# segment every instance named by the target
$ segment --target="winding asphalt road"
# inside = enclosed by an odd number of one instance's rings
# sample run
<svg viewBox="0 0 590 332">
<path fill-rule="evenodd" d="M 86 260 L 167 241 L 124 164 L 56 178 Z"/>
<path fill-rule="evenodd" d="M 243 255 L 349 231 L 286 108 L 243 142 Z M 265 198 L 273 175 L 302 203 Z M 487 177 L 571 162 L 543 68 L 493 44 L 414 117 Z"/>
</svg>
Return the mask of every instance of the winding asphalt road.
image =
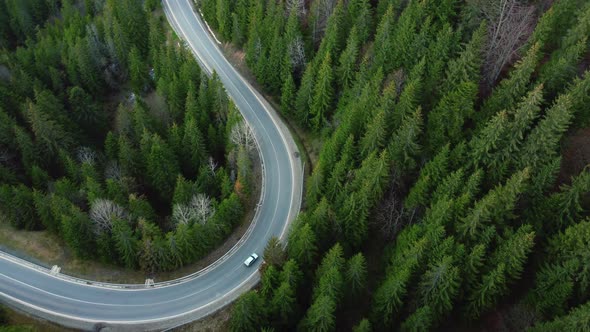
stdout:
<svg viewBox="0 0 590 332">
<path fill-rule="evenodd" d="M 296 147 L 290 134 L 272 109 L 258 93 L 241 77 L 222 55 L 206 26 L 195 13 L 189 0 L 164 0 L 163 5 L 167 18 L 179 36 L 184 39 L 202 64 L 210 72 L 217 72 L 227 91 L 255 133 L 263 166 L 263 191 L 254 221 L 244 237 L 221 259 L 205 269 L 182 279 L 148 286 L 140 285 L 114 285 L 76 279 L 60 273 L 53 274 L 47 269 L 0 252 L 0 301 L 40 317 L 71 327 L 85 329 L 95 329 L 105 326 L 118 330 L 161 330 L 201 318 L 225 306 L 259 281 L 258 268 L 260 260 L 247 269 L 242 263 L 251 252 L 261 253 L 270 236 L 284 236 L 290 223 L 295 217 L 300 207 L 302 188 L 302 168 Z"/>
</svg>

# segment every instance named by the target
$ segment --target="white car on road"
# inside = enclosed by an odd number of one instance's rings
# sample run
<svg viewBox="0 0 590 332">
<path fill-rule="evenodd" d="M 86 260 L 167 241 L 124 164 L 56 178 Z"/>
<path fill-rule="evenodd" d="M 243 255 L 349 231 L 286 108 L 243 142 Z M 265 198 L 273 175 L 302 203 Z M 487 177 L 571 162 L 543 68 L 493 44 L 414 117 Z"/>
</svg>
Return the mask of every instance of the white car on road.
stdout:
<svg viewBox="0 0 590 332">
<path fill-rule="evenodd" d="M 259 257 L 256 253 L 252 253 L 244 262 L 244 266 L 245 265 L 248 267 L 252 265 L 258 258 Z"/>
</svg>

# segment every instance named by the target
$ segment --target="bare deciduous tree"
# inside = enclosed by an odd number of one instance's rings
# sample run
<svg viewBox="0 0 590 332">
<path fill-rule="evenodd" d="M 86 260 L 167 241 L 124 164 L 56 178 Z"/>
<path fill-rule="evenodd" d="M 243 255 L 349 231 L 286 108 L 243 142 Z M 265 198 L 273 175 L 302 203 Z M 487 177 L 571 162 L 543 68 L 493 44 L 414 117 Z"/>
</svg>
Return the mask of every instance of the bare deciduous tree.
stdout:
<svg viewBox="0 0 590 332">
<path fill-rule="evenodd" d="M 374 224 L 381 232 L 386 239 L 393 239 L 398 232 L 406 225 L 412 223 L 415 211 L 406 211 L 403 204 L 403 200 L 395 188 L 400 187 L 396 184 L 391 188 L 386 196 L 382 200 L 376 210 L 376 217 L 374 220 Z"/>
<path fill-rule="evenodd" d="M 91 148 L 87 147 L 80 147 L 77 152 L 77 156 L 78 160 L 81 164 L 88 164 L 93 165 L 96 159 L 96 154 Z"/>
<path fill-rule="evenodd" d="M 286 15 L 288 16 L 292 11 L 296 11 L 298 16 L 302 17 L 306 14 L 305 1 L 303 0 L 287 0 L 286 3 Z"/>
<path fill-rule="evenodd" d="M 188 224 L 192 221 L 194 216 L 194 212 L 192 208 L 188 205 L 184 204 L 175 204 L 173 208 L 172 219 L 178 224 Z"/>
<path fill-rule="evenodd" d="M 483 69 L 484 75 L 484 81 L 488 87 L 493 85 L 506 65 L 514 61 L 518 51 L 525 42 L 532 32 L 534 28 L 535 7 L 524 3 L 520 0 L 471 0 L 472 5 L 476 6 L 488 23 L 488 41 L 486 45 L 485 56 L 485 61 Z"/>
<path fill-rule="evenodd" d="M 334 8 L 337 4 L 337 0 L 314 0 L 311 6 L 312 22 L 312 37 L 314 43 L 318 43 L 323 36 L 328 23 L 328 20 L 332 13 Z"/>
<path fill-rule="evenodd" d="M 292 68 L 295 71 L 302 71 L 305 64 L 305 53 L 303 40 L 299 35 L 288 45 L 288 50 L 291 62 Z"/>
<path fill-rule="evenodd" d="M 208 167 L 212 174 L 215 175 L 216 170 L 218 166 L 218 163 L 212 158 L 214 157 L 209 157 L 208 162 Z"/>
<path fill-rule="evenodd" d="M 230 138 L 233 143 L 239 146 L 244 146 L 249 152 L 255 149 L 256 144 L 253 132 L 252 131 L 248 124 L 242 121 L 234 126 L 231 131 Z"/>
<path fill-rule="evenodd" d="M 94 224 L 94 233 L 99 234 L 110 231 L 112 228 L 113 221 L 117 219 L 124 219 L 128 216 L 126 212 L 122 207 L 111 201 L 106 199 L 98 199 L 93 202 L 92 203 L 90 211 L 90 217 Z"/>
<path fill-rule="evenodd" d="M 202 224 L 205 224 L 215 213 L 215 209 L 210 198 L 203 194 L 194 195 L 188 204 L 176 204 L 173 208 L 173 213 L 172 218 L 176 223 L 189 224 L 195 222 Z"/>
<path fill-rule="evenodd" d="M 190 204 L 195 210 L 196 217 L 196 221 L 203 224 L 211 218 L 215 213 L 215 209 L 212 204 L 212 200 L 207 196 L 203 194 L 198 194 L 194 196 L 191 201 Z"/>
</svg>

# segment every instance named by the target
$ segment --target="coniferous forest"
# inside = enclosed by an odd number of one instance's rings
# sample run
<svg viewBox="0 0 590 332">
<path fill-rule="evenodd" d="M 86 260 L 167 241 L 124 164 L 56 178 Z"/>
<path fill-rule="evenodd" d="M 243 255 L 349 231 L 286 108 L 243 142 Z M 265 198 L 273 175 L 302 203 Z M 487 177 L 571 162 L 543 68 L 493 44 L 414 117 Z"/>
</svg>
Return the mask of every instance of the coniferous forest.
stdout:
<svg viewBox="0 0 590 332">
<path fill-rule="evenodd" d="M 140 1 L 8 0 L 0 2 L 0 209 L 5 219 L 18 229 L 33 230 L 45 229 L 58 235 L 76 256 L 143 270 L 148 274 L 177 268 L 201 258 L 218 245 L 241 220 L 252 186 L 252 158 L 256 152 L 248 142 L 250 132 L 216 76 L 209 77 L 202 73 L 192 54 L 181 42 L 171 35 L 158 1 Z"/>
<path fill-rule="evenodd" d="M 590 331 L 590 2 L 586 0 L 192 0 L 227 50 L 243 52 L 248 70 L 288 122 L 303 133 L 303 146 L 319 141 L 319 153 L 309 157 L 303 209 L 291 227 L 286 244 L 273 237 L 266 246 L 260 284 L 233 303 L 229 325 L 233 331 Z M 187 47 L 170 32 L 157 0 L 1 0 L 0 5 L 0 215 L 17 229 L 46 230 L 57 234 L 77 256 L 154 273 L 174 269 L 203 257 L 223 241 L 241 220 L 255 191 L 256 150 L 247 128 L 216 75 L 206 76 Z"/>
<path fill-rule="evenodd" d="M 548 331 L 587 331 L 590 327 L 590 193 L 589 157 L 576 163 L 563 155 L 569 138 L 590 125 L 590 2 L 582 0 L 374 0 L 196 0 L 196 4 L 219 38 L 244 52 L 247 65 L 259 84 L 277 101 L 285 118 L 322 141 L 322 148 L 306 183 L 305 206 L 291 230 L 286 247 L 274 240 L 267 245 L 260 287 L 242 296 L 233 307 L 230 325 L 233 331 L 284 330 L 317 331 L 425 331 L 429 330 Z M 574 159 L 590 146 L 587 138 L 575 148 Z"/>
</svg>

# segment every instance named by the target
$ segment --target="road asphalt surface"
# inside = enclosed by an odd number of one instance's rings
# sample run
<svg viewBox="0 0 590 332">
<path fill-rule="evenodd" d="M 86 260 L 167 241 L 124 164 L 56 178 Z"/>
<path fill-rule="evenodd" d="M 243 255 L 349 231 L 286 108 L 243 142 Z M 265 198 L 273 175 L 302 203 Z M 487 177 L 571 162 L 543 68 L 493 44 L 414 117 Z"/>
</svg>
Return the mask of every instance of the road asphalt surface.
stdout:
<svg viewBox="0 0 590 332">
<path fill-rule="evenodd" d="M 70 327 L 88 330 L 106 327 L 110 330 L 162 330 L 183 324 L 203 317 L 222 308 L 258 282 L 259 278 L 258 268 L 263 259 L 258 260 L 250 267 L 244 266 L 243 261 L 253 252 L 261 254 L 268 239 L 272 236 L 284 237 L 290 222 L 296 217 L 301 205 L 302 181 L 302 166 L 298 156 L 297 148 L 288 130 L 269 105 L 238 73 L 227 61 L 218 48 L 218 42 L 192 7 L 190 0 L 163 0 L 163 7 L 170 23 L 208 72 L 217 72 L 228 93 L 252 129 L 256 137 L 263 166 L 262 195 L 252 224 L 242 239 L 222 258 L 203 270 L 181 279 L 151 285 L 114 285 L 73 278 L 61 273 L 53 274 L 47 269 L 0 252 L 0 301 L 36 316 Z"/>
</svg>

